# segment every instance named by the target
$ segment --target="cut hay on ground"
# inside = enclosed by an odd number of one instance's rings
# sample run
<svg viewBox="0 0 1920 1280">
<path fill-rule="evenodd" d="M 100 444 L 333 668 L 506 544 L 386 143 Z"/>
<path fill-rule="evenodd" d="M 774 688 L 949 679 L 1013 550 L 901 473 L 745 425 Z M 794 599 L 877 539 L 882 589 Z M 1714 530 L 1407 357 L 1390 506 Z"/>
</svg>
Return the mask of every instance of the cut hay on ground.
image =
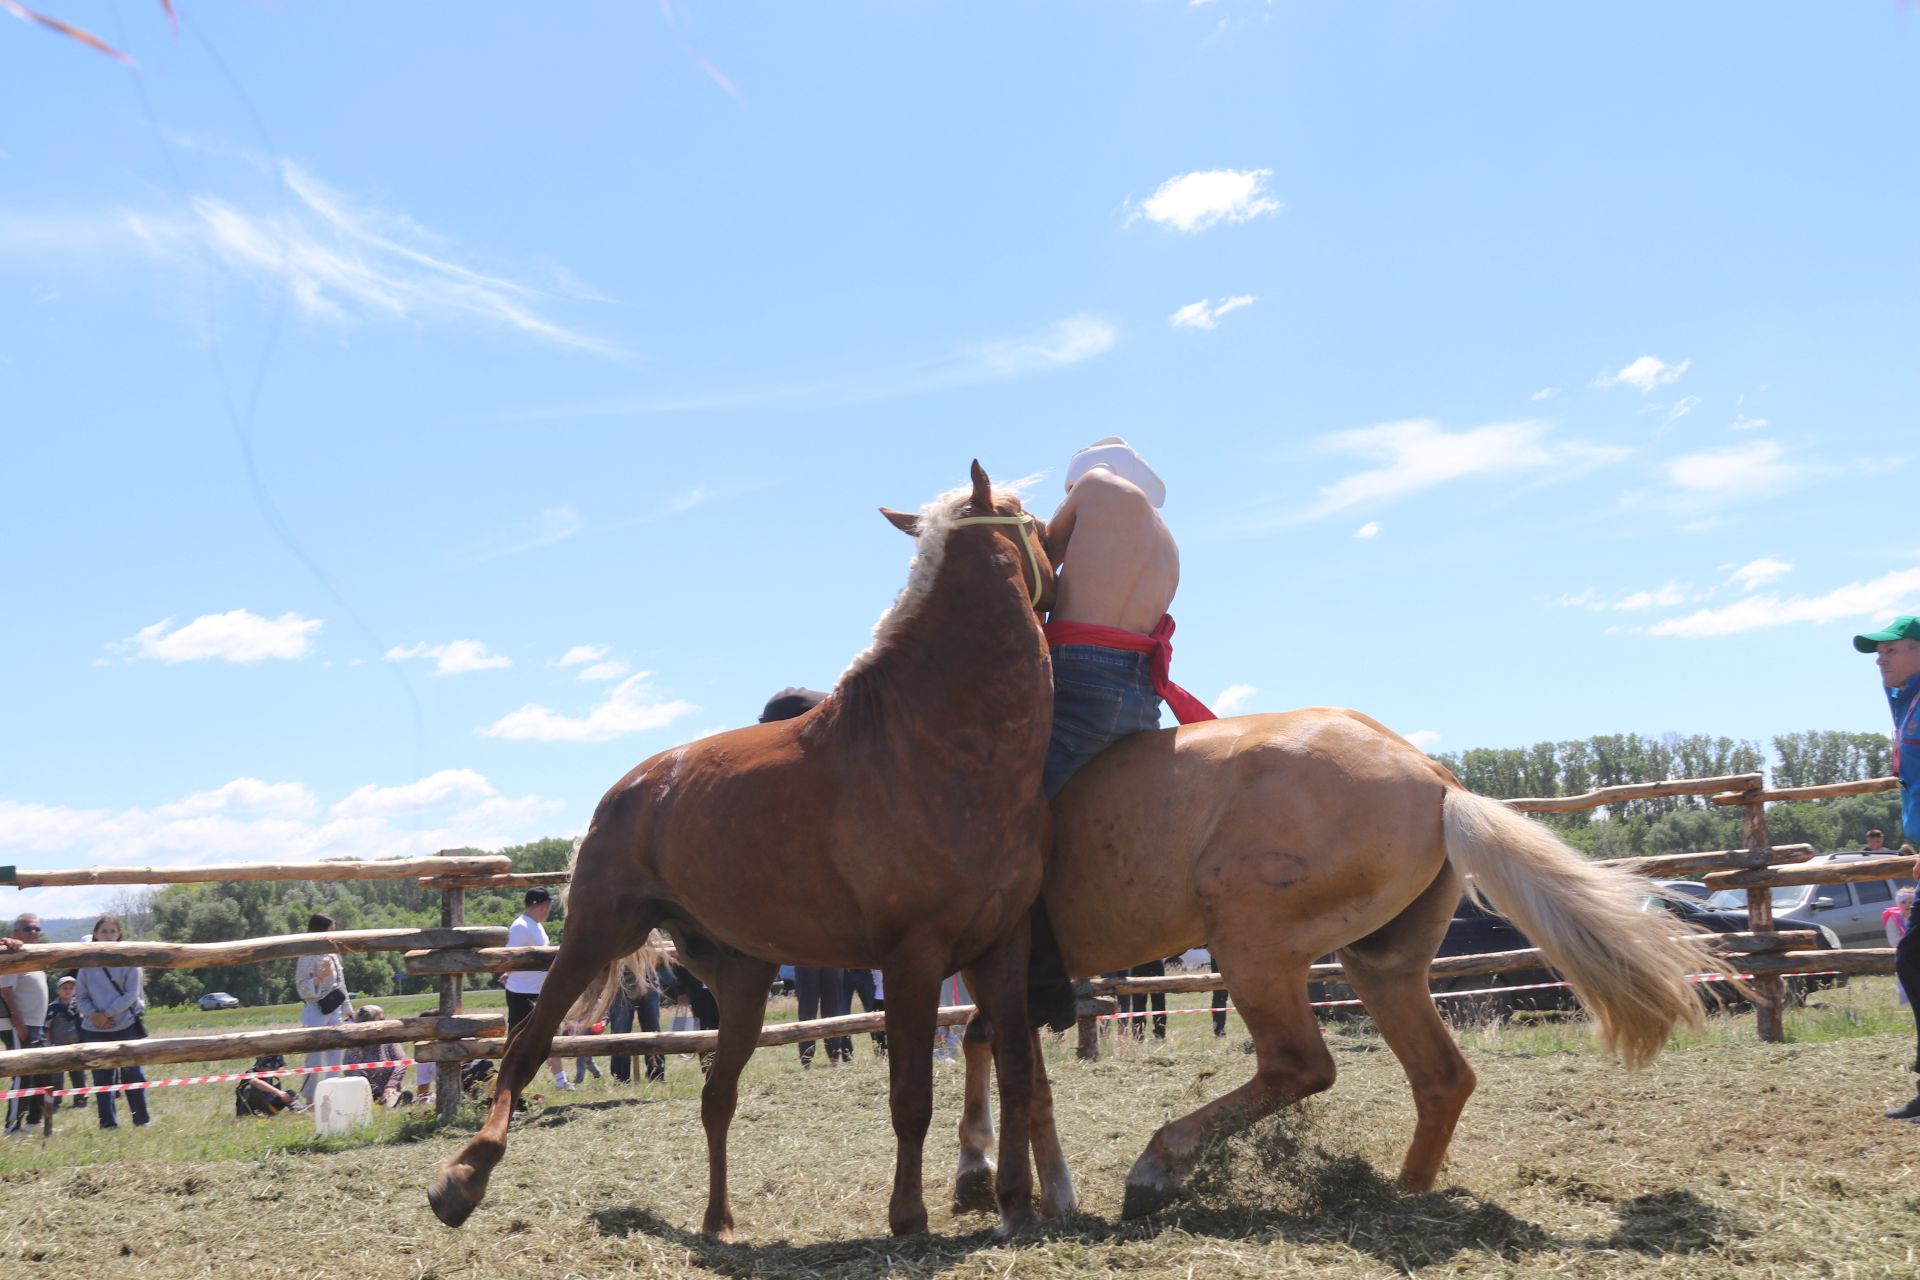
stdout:
<svg viewBox="0 0 1920 1280">
<path fill-rule="evenodd" d="M 227 1089 L 168 1090 L 155 1098 L 156 1130 L 102 1134 L 64 1109 L 56 1139 L 0 1144 L 0 1260 L 17 1275 L 183 1277 L 251 1275 L 361 1278 L 630 1275 L 755 1277 L 1004 1276 L 1081 1280 L 1118 1271 L 1143 1277 L 1610 1276 L 1912 1276 L 1920 1273 L 1920 1128 L 1879 1118 L 1908 1088 L 1912 1038 L 1883 978 L 1815 997 L 1821 1007 L 1790 1016 L 1800 1042 L 1768 1047 L 1753 1040 L 1751 1017 L 1721 1018 L 1631 1077 L 1587 1049 L 1578 1027 L 1507 1028 L 1462 1037 L 1480 1081 L 1436 1193 L 1403 1197 L 1389 1182 L 1409 1134 L 1413 1109 L 1396 1063 L 1364 1023 L 1327 1032 L 1342 1075 L 1331 1093 L 1215 1152 L 1176 1211 L 1140 1224 L 1117 1219 L 1124 1175 L 1155 1126 L 1242 1081 L 1253 1065 L 1243 1033 L 1213 1040 L 1204 1015 L 1175 1017 L 1173 1041 L 1123 1046 L 1095 1065 L 1052 1054 L 1062 1127 L 1086 1211 L 1013 1245 L 992 1241 L 987 1218 L 946 1212 L 960 1072 L 940 1063 L 928 1172 L 933 1235 L 898 1243 L 883 1233 L 893 1145 L 884 1107 L 885 1073 L 861 1037 L 852 1067 L 799 1072 L 791 1049 L 762 1051 L 748 1070 L 732 1141 L 737 1245 L 713 1245 L 698 1236 L 706 1171 L 692 1063 L 677 1059 L 665 1090 L 597 1084 L 547 1102 L 517 1127 L 488 1201 L 461 1232 L 439 1226 L 424 1203 L 429 1173 L 470 1131 L 435 1132 L 429 1117 L 386 1116 L 365 1136 L 315 1144 L 298 1118 L 235 1123 Z"/>
</svg>

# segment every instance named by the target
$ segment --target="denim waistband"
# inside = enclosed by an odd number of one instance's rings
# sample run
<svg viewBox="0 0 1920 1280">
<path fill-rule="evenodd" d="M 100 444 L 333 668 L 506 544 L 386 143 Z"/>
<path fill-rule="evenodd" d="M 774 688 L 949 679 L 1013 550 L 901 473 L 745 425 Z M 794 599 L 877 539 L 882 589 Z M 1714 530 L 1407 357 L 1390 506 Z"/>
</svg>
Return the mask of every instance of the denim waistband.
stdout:
<svg viewBox="0 0 1920 1280">
<path fill-rule="evenodd" d="M 1097 670 L 1105 675 L 1136 676 L 1150 686 L 1151 682 L 1150 654 L 1083 644 L 1067 644 L 1052 647 L 1051 660 L 1056 670 L 1076 668 Z"/>
</svg>

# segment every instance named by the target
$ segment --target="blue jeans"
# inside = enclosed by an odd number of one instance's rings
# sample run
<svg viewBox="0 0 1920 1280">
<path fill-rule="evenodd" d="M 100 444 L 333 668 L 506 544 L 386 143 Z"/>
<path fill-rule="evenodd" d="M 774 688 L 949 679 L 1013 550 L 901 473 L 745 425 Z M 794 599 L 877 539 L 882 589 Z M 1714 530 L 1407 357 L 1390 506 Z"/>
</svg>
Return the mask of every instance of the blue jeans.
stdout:
<svg viewBox="0 0 1920 1280">
<path fill-rule="evenodd" d="M 1053 726 L 1043 774 L 1044 792 L 1051 800 L 1078 769 L 1112 743 L 1131 734 L 1159 728 L 1160 699 L 1152 684 L 1148 654 L 1070 643 L 1052 649 L 1054 696 Z"/>
<path fill-rule="evenodd" d="M 112 1069 L 93 1069 L 92 1076 L 94 1086 L 145 1083 L 146 1078 L 141 1067 L 136 1065 Z M 82 1043 L 129 1040 L 138 1038 L 132 1026 L 118 1030 L 102 1031 L 84 1025 L 81 1030 Z M 126 1097 L 135 1124 L 141 1126 L 150 1122 L 146 1088 L 126 1090 Z M 117 1128 L 115 1093 L 103 1092 L 95 1095 L 100 1126 L 104 1129 Z"/>
<path fill-rule="evenodd" d="M 616 1035 L 631 1033 L 637 1017 L 642 1032 L 656 1033 L 660 1031 L 660 992 L 656 989 L 648 989 L 636 1005 L 623 990 L 616 994 L 609 1013 L 609 1032 Z M 663 1055 L 650 1054 L 644 1056 L 646 1079 L 651 1083 L 665 1080 L 665 1059 Z M 615 1056 L 609 1059 L 611 1072 L 618 1081 L 629 1083 L 632 1077 L 632 1060 L 630 1056 Z"/>
</svg>

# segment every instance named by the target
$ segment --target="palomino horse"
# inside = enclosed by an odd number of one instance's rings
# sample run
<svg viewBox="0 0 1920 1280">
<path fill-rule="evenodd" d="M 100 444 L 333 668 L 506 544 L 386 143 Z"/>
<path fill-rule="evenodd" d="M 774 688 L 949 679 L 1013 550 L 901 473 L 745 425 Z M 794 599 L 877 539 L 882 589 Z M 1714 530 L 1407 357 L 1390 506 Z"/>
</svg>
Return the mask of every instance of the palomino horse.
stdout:
<svg viewBox="0 0 1920 1280">
<path fill-rule="evenodd" d="M 1665 912 L 1642 913 L 1645 881 L 1586 861 L 1544 826 L 1474 793 L 1404 739 L 1355 711 L 1315 708 L 1192 724 L 1126 738 L 1089 763 L 1055 799 L 1055 845 L 1043 893 L 1068 970 L 1078 977 L 1108 972 L 1207 942 L 1253 1039 L 1257 1066 L 1252 1081 L 1158 1130 L 1129 1173 L 1122 1213 L 1130 1218 L 1163 1207 L 1190 1173 L 1205 1143 L 1332 1085 L 1336 1071 L 1307 1000 L 1307 968 L 1337 949 L 1348 979 L 1408 1076 L 1417 1108 L 1416 1128 L 1399 1176 L 1409 1190 L 1430 1190 L 1475 1079 L 1428 996 L 1428 970 L 1461 894 L 1462 878 L 1516 922 L 1567 979 L 1593 1018 L 1598 1039 L 1632 1067 L 1652 1059 L 1677 1022 L 1698 1023 L 1701 1002 L 1686 979 L 1689 971 L 1715 967 L 1699 942 L 1671 936 L 1676 922 Z M 966 1103 L 955 1207 L 974 1205 L 992 1168 L 984 1153 L 993 1131 L 985 1092 L 992 1023 L 968 1028 Z M 1077 1204 L 1042 1083 L 1037 1080 L 1033 1135 L 1045 1216 L 1069 1211 Z"/>
<path fill-rule="evenodd" d="M 897 1235 L 926 1229 L 921 1156 L 932 1108 L 932 1050 L 940 979 L 966 966 L 979 1004 L 1004 1026 L 1024 1026 L 1028 911 L 1040 888 L 1048 813 L 1040 778 L 1050 727 L 1050 663 L 1035 611 L 1049 599 L 1054 579 L 1041 543 L 1045 527 L 973 464 L 973 486 L 941 496 L 915 516 L 883 513 L 919 541 L 907 585 L 832 694 L 808 714 L 712 736 L 650 758 L 603 797 L 574 861 L 568 926 L 535 1007 L 509 1040 L 485 1127 L 439 1171 L 428 1198 L 440 1220 L 457 1227 L 483 1198 L 519 1094 L 536 1070 L 566 1009 L 596 973 L 664 925 L 685 964 L 710 984 L 721 1011 L 718 1046 L 701 1102 L 711 1177 L 703 1231 L 730 1239 L 733 1223 L 726 1185 L 726 1141 L 741 1070 L 755 1047 L 777 963 L 881 968 L 886 982 L 891 1111 L 898 1151 L 888 1224 Z M 1027 1114 L 1032 1074 L 1029 1037 L 1009 1036 L 996 1054 L 1006 1126 L 997 1191 L 1004 1231 L 1032 1221 Z"/>
</svg>

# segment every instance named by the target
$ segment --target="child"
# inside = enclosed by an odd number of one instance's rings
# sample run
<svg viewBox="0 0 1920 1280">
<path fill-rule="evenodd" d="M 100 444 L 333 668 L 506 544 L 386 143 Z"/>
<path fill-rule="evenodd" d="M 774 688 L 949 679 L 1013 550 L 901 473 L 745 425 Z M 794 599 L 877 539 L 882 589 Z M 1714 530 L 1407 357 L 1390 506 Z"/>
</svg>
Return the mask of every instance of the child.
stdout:
<svg viewBox="0 0 1920 1280">
<path fill-rule="evenodd" d="M 77 981 L 74 976 L 68 975 L 57 980 L 54 998 L 49 1002 L 46 1043 L 52 1046 L 80 1044 L 81 1016 L 75 1004 Z M 84 1087 L 86 1082 L 85 1070 L 69 1071 L 71 1086 L 76 1089 Z M 69 1099 L 72 1106 L 83 1107 L 88 1103 L 85 1095 L 76 1095 Z M 48 1105 L 56 1109 L 62 1100 L 57 1097 L 49 1097 Z"/>
</svg>

